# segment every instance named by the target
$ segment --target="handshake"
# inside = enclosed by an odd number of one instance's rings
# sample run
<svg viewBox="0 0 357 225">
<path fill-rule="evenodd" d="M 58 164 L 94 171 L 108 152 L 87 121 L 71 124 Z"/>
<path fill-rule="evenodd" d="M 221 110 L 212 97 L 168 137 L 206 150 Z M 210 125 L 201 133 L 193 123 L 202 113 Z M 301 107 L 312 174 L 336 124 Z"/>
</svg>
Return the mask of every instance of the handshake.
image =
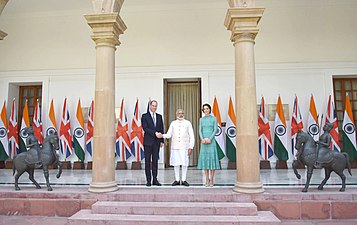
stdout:
<svg viewBox="0 0 357 225">
<path fill-rule="evenodd" d="M 163 134 L 160 132 L 155 132 L 156 137 L 160 139 L 163 138 Z"/>
</svg>

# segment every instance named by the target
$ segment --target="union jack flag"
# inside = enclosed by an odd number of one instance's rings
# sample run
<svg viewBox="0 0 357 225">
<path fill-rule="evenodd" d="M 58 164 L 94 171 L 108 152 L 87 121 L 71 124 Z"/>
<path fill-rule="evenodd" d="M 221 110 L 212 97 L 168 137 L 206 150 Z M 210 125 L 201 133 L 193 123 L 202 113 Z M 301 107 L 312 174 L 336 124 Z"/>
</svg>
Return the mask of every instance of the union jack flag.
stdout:
<svg viewBox="0 0 357 225">
<path fill-rule="evenodd" d="M 134 114 L 134 116 L 132 120 L 130 138 L 132 139 L 130 140 L 131 146 L 131 151 L 132 155 L 136 156 L 137 162 L 143 160 L 145 156 L 144 157 L 143 137 L 143 129 L 141 123 L 140 114 L 138 104 L 138 98 L 135 105 Z"/>
<path fill-rule="evenodd" d="M 13 99 L 11 109 L 11 114 L 9 120 L 8 128 L 9 148 L 10 154 L 12 159 L 18 154 L 20 153 L 19 144 L 18 124 L 17 121 L 17 110 L 15 104 L 15 99 Z"/>
<path fill-rule="evenodd" d="M 265 106 L 264 98 L 262 95 L 258 121 L 258 138 L 259 152 L 262 157 L 264 160 L 268 160 L 273 154 L 272 141 L 269 121 L 267 115 L 267 110 Z"/>
<path fill-rule="evenodd" d="M 93 141 L 94 123 L 94 114 L 93 116 L 94 108 L 94 101 L 92 100 L 89 110 L 88 115 L 88 120 L 86 134 L 86 149 L 89 155 L 87 158 L 87 156 L 85 157 L 89 160 L 87 161 L 92 161 L 93 145 Z"/>
<path fill-rule="evenodd" d="M 39 143 L 42 144 L 44 139 L 43 136 L 42 128 L 42 124 L 40 108 L 38 99 L 37 99 L 34 111 L 33 119 L 32 124 L 34 130 L 34 134 L 36 138 L 37 138 Z"/>
<path fill-rule="evenodd" d="M 128 131 L 128 123 L 127 118 L 124 107 L 124 97 L 121 102 L 119 119 L 118 119 L 116 131 L 116 154 L 120 157 L 122 161 L 125 161 L 131 157 L 130 146 L 131 145 L 129 136 Z"/>
<path fill-rule="evenodd" d="M 291 137 L 292 155 L 295 155 L 295 147 L 296 137 L 299 130 L 302 131 L 303 127 L 302 117 L 300 111 L 298 104 L 298 98 L 295 94 L 294 104 L 293 107 L 291 123 Z"/>
<path fill-rule="evenodd" d="M 65 98 L 64 101 L 62 114 L 60 128 L 60 146 L 61 160 L 64 161 L 73 153 L 72 142 L 72 137 L 70 127 L 70 118 L 67 101 L 67 98 Z"/>
<path fill-rule="evenodd" d="M 325 123 L 331 123 L 333 124 L 333 128 L 331 129 L 330 134 L 332 138 L 330 146 L 332 150 L 336 151 L 341 152 L 340 141 L 339 133 L 338 128 L 338 124 L 337 115 L 335 111 L 334 104 L 333 99 L 332 101 L 331 95 L 329 95 L 327 111 L 325 121 Z"/>
</svg>

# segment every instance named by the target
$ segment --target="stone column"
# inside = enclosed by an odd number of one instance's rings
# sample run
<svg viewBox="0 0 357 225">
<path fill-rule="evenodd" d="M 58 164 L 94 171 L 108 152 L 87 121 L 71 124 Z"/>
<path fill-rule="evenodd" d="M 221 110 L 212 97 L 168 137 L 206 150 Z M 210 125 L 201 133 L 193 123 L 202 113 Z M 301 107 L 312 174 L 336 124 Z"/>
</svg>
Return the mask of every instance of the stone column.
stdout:
<svg viewBox="0 0 357 225">
<path fill-rule="evenodd" d="M 255 4 L 254 0 L 230 0 L 229 3 L 230 8 L 228 9 L 225 21 L 225 26 L 232 32 L 231 39 L 235 48 L 235 92 L 237 119 L 236 153 L 237 159 L 237 181 L 233 190 L 237 192 L 248 193 L 259 193 L 264 191 L 260 178 L 260 169 L 258 147 L 258 128 L 257 121 L 258 117 L 257 110 L 256 90 L 255 67 L 254 50 L 255 38 L 259 30 L 257 26 L 259 21 L 263 14 L 264 8 L 254 8 Z"/>
<path fill-rule="evenodd" d="M 93 156 L 92 179 L 89 189 L 90 192 L 107 192 L 114 191 L 118 189 L 115 179 L 115 166 L 114 157 L 115 135 L 115 129 L 114 127 L 115 121 L 115 54 L 116 46 L 120 45 L 119 35 L 123 33 L 126 28 L 118 13 L 107 13 L 103 14 L 84 15 L 89 25 L 93 30 L 92 38 L 96 44 L 96 69 L 94 115 L 94 145 Z"/>
</svg>

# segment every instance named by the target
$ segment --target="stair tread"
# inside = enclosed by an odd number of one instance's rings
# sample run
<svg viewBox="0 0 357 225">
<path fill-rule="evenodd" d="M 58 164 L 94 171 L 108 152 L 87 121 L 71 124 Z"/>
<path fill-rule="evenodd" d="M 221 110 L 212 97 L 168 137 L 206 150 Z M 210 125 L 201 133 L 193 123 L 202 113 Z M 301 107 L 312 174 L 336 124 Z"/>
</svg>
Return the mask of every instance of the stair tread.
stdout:
<svg viewBox="0 0 357 225">
<path fill-rule="evenodd" d="M 146 207 L 152 207 L 150 206 L 157 207 L 195 207 L 199 206 L 204 207 L 235 207 L 242 208 L 255 207 L 257 206 L 253 203 L 230 202 L 134 202 L 118 201 L 112 202 L 114 201 L 97 201 L 93 206 L 109 207 L 114 206 L 128 206 L 141 207 L 139 206 Z"/>
<path fill-rule="evenodd" d="M 69 218 L 69 220 L 88 220 L 86 221 L 95 220 L 99 220 L 108 221 L 112 220 L 123 221 L 145 221 L 149 222 L 154 221 L 190 221 L 205 222 L 203 221 L 212 222 L 212 221 L 219 222 L 246 222 L 250 221 L 263 222 L 280 222 L 279 218 L 276 218 L 274 214 L 269 211 L 259 211 L 255 216 L 247 215 L 249 216 L 239 215 L 236 216 L 232 215 L 179 215 L 132 215 L 124 214 L 126 215 L 116 214 L 92 214 L 90 210 L 81 210 Z"/>
</svg>

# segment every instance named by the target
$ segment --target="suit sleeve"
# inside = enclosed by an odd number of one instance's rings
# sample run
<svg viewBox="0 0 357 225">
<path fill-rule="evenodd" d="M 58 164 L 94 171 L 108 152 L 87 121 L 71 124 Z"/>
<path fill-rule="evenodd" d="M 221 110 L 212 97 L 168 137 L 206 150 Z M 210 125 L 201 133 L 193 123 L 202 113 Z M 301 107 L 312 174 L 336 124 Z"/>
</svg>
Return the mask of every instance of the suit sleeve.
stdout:
<svg viewBox="0 0 357 225">
<path fill-rule="evenodd" d="M 194 134 L 192 126 L 192 125 L 189 121 L 189 128 L 188 126 L 189 136 L 189 140 L 190 138 L 189 143 L 189 148 L 192 149 L 193 149 L 195 142 Z"/>
</svg>

